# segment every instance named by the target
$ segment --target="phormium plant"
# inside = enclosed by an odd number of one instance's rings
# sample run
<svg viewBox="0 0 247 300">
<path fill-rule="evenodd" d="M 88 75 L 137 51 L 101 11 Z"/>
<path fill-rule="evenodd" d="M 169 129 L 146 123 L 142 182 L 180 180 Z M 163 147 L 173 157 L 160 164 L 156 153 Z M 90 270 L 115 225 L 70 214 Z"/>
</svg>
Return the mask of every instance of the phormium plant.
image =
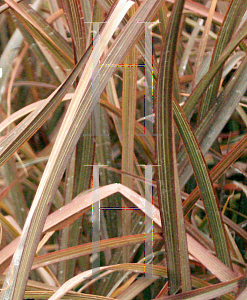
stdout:
<svg viewBox="0 0 247 300">
<path fill-rule="evenodd" d="M 247 184 L 246 161 L 247 129 L 246 97 L 247 83 L 247 2 L 239 0 L 115 0 L 0 0 L 0 129 L 1 133 L 0 146 L 0 203 L 1 239 L 0 262 L 1 300 L 44 299 L 246 299 Z"/>
</svg>

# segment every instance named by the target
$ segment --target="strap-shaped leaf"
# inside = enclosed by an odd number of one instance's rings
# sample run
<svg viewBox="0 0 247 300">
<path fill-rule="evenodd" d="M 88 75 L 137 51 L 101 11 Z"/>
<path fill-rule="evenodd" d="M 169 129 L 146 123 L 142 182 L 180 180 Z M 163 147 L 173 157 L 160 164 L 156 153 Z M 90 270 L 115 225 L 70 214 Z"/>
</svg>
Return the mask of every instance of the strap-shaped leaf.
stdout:
<svg viewBox="0 0 247 300">
<path fill-rule="evenodd" d="M 220 212 L 217 204 L 217 200 L 207 166 L 199 146 L 194 135 L 190 126 L 183 112 L 178 103 L 174 99 L 174 111 L 176 111 L 175 118 L 177 127 L 181 136 L 194 171 L 194 172 L 200 192 L 202 198 L 204 202 L 205 208 L 210 226 L 211 233 L 213 238 L 217 255 L 219 259 L 223 262 L 229 267 L 231 266 L 231 263 L 227 245 L 226 238 Z"/>
<path fill-rule="evenodd" d="M 175 145 L 173 115 L 173 71 L 175 60 L 178 35 L 181 14 L 183 9 L 184 1 L 178 0 L 174 6 L 170 22 L 165 35 L 164 44 L 161 55 L 159 73 L 158 73 L 156 90 L 156 137 L 157 169 L 157 183 L 160 211 L 162 223 L 162 228 L 166 251 L 168 271 L 169 294 L 174 294 L 178 292 L 182 286 L 182 291 L 190 290 L 191 286 L 190 277 L 190 272 L 188 260 L 188 256 L 183 219 L 181 197 L 179 192 L 180 188 L 178 182 Z"/>
<path fill-rule="evenodd" d="M 211 179 L 213 182 L 217 181 L 232 164 L 242 155 L 245 150 L 247 146 L 247 135 L 245 135 L 236 145 L 216 166 L 210 171 L 210 175 Z M 183 203 L 184 213 L 186 215 L 187 215 L 200 196 L 200 195 L 199 191 L 198 186 L 189 196 Z"/>
<path fill-rule="evenodd" d="M 233 78 L 229 82 L 223 91 L 219 96 L 216 102 L 211 107 L 206 115 L 201 121 L 195 129 L 194 132 L 203 154 L 205 154 L 209 149 L 231 116 L 246 90 L 247 86 L 247 55 L 246 55 L 240 66 L 235 73 Z M 185 151 L 182 150 L 179 154 L 179 162 L 181 167 L 180 182 L 183 187 L 191 175 L 191 170 L 186 160 L 186 156 Z"/>
<path fill-rule="evenodd" d="M 219 57 L 228 43 L 233 33 L 236 28 L 236 20 L 239 22 L 242 18 L 242 16 L 246 9 L 247 2 L 240 0 L 233 0 L 230 4 L 230 6 L 222 24 L 216 43 L 211 61 L 211 67 L 216 63 Z M 217 98 L 218 91 L 220 83 L 222 72 L 222 67 L 220 70 L 212 81 L 203 97 L 200 107 L 200 114 L 199 119 L 201 119 L 206 113 L 210 106 Z"/>
<path fill-rule="evenodd" d="M 37 13 L 25 2 L 19 4 L 12 0 L 5 0 L 11 7 L 16 16 L 33 37 L 40 42 L 49 49 L 52 54 L 57 61 L 59 63 L 63 66 L 65 70 L 70 70 L 73 68 L 74 64 L 72 50 L 68 43 Z"/>
<path fill-rule="evenodd" d="M 200 98 L 203 94 L 218 71 L 225 62 L 226 60 L 234 50 L 245 37 L 246 37 L 247 33 L 247 21 L 245 21 L 241 27 L 235 34 L 231 41 L 225 49 L 224 51 L 219 58 L 216 64 L 212 66 L 209 71 L 208 71 L 197 85 L 185 103 L 183 109 L 185 113 L 186 117 L 187 117 L 191 116 L 191 112 L 192 113 L 195 106 L 198 102 Z"/>
<path fill-rule="evenodd" d="M 53 196 L 56 191 L 71 154 L 90 115 L 93 107 L 92 99 L 97 90 L 91 91 L 88 85 L 90 82 L 92 74 L 92 57 L 88 62 L 88 66 L 84 69 L 84 73 L 79 83 L 73 100 L 65 118 L 44 173 L 24 228 L 22 238 L 11 265 L 9 274 L 5 282 L 5 288 L 8 284 L 8 278 L 12 278 L 10 287 L 0 295 L 0 299 L 22 299 L 26 282 L 38 241 L 37 238 L 41 233 L 44 221 L 47 215 Z M 161 0 L 151 1 L 145 0 L 136 13 L 121 32 L 108 52 L 107 57 L 101 64 L 105 65 L 100 67 L 100 72 L 102 76 L 102 81 L 100 87 L 100 91 L 102 91 L 115 68 L 113 66 L 121 62 L 128 52 L 133 46 L 139 35 L 144 29 L 142 23 L 150 19 L 155 13 L 162 2 Z M 112 13 L 102 32 L 102 51 L 114 32 L 126 10 L 133 3 L 128 0 L 125 6 L 125 1 L 121 0 Z M 106 68 L 110 64 L 111 68 Z"/>
<path fill-rule="evenodd" d="M 71 1 L 61 0 L 61 4 L 63 8 L 64 14 L 67 20 L 72 38 L 74 49 L 74 55 L 77 61 L 81 58 L 81 56 L 86 48 L 86 44 L 85 25 L 83 19 L 82 9 L 80 0 Z"/>
</svg>

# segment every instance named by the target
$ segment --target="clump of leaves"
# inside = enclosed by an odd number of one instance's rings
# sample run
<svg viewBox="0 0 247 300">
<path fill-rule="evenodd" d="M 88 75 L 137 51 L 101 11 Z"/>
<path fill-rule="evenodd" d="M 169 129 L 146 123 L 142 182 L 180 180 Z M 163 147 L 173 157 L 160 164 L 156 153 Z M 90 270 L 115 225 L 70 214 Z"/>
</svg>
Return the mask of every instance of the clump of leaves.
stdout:
<svg viewBox="0 0 247 300">
<path fill-rule="evenodd" d="M 239 0 L 225 1 L 189 1 L 71 0 L 35 0 L 32 4 L 26 1 L 0 0 L 0 21 L 1 25 L 0 52 L 0 131 L 1 199 L 0 203 L 1 237 L 0 265 L 2 285 L 0 299 L 216 299 L 246 299 L 246 282 L 246 194 L 246 117 L 247 61 L 246 50 L 247 22 L 246 17 L 247 3 Z"/>
</svg>

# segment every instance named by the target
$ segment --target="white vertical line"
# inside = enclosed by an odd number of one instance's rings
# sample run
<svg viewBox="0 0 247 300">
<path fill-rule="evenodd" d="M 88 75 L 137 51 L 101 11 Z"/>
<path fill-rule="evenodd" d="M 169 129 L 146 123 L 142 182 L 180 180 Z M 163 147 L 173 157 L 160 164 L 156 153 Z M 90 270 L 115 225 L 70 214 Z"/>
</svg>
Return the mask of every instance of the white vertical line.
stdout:
<svg viewBox="0 0 247 300">
<path fill-rule="evenodd" d="M 148 215 L 147 209 L 147 205 L 145 203 L 145 259 L 147 256 L 152 257 L 153 255 L 153 210 L 151 213 L 151 219 Z M 152 165 L 146 165 L 145 168 L 145 200 L 152 204 Z M 152 278 L 153 272 L 153 266 L 152 261 L 150 265 L 146 259 L 145 260 L 145 277 L 148 278 Z"/>
<path fill-rule="evenodd" d="M 93 165 L 93 188 L 97 188 L 96 189 L 93 194 L 92 216 L 92 240 L 93 244 L 92 249 L 92 267 L 93 277 L 98 275 L 96 275 L 99 270 L 100 266 L 100 197 L 98 189 L 99 187 L 99 165 Z"/>
</svg>

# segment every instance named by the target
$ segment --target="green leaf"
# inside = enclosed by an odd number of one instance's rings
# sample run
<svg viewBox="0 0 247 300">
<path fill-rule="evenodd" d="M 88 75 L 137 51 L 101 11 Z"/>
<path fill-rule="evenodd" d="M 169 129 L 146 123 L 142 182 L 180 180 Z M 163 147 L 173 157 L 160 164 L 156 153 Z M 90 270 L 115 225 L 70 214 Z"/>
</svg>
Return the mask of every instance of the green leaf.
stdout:
<svg viewBox="0 0 247 300">
<path fill-rule="evenodd" d="M 206 163 L 203 156 L 199 146 L 187 120 L 183 112 L 178 103 L 174 99 L 174 107 L 176 124 L 184 144 L 186 148 L 186 151 L 190 159 L 200 192 L 205 208 L 210 226 L 210 230 L 213 238 L 217 255 L 219 259 L 229 267 L 231 266 L 231 262 L 228 250 L 227 243 L 220 212 L 218 207 L 218 203 Z"/>
<path fill-rule="evenodd" d="M 157 169 L 157 183 L 160 211 L 162 223 L 162 228 L 166 251 L 167 259 L 168 273 L 169 293 L 174 294 L 178 292 L 182 286 L 182 291 L 191 290 L 190 272 L 188 260 L 188 254 L 187 250 L 181 198 L 179 191 L 180 189 L 178 180 L 175 147 L 173 115 L 173 70 L 175 61 L 176 47 L 181 14 L 183 9 L 184 1 L 177 1 L 173 9 L 172 15 L 165 35 L 164 46 L 162 50 L 156 89 L 156 137 Z"/>
</svg>

